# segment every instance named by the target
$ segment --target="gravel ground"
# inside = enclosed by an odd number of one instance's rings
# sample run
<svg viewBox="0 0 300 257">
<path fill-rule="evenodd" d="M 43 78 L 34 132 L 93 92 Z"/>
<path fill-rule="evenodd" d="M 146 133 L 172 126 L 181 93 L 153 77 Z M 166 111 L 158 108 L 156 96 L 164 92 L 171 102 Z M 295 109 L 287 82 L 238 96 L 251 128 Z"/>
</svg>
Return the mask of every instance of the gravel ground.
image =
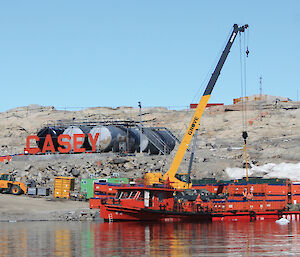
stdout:
<svg viewBox="0 0 300 257">
<path fill-rule="evenodd" d="M 94 210 L 90 210 L 88 202 L 66 200 L 46 198 L 35 198 L 23 195 L 18 196 L 2 194 L 0 196 L 0 221 L 12 222 L 21 221 L 68 221 L 91 220 L 94 218 L 96 211 Z"/>
</svg>

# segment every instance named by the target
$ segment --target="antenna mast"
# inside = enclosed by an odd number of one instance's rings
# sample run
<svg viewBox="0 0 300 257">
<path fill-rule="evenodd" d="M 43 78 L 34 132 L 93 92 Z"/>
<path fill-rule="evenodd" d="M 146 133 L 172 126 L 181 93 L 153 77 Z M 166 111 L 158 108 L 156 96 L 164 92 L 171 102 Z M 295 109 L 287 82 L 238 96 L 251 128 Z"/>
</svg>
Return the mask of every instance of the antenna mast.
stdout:
<svg viewBox="0 0 300 257">
<path fill-rule="evenodd" d="M 260 96 L 259 108 L 260 114 L 260 122 L 262 119 L 262 100 L 263 102 L 262 97 L 262 76 L 260 76 L 259 80 L 260 78 L 260 88 L 259 86 Z"/>
</svg>

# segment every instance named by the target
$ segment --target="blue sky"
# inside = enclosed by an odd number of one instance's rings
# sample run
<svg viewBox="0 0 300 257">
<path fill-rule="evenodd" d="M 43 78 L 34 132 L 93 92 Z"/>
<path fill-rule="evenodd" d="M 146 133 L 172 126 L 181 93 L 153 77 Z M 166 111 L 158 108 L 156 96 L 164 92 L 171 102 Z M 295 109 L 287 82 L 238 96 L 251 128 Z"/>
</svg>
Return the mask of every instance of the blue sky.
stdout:
<svg viewBox="0 0 300 257">
<path fill-rule="evenodd" d="M 247 95 L 259 93 L 259 77 L 263 76 L 263 93 L 290 98 L 297 101 L 297 89 L 300 98 L 299 62 L 300 58 L 300 1 L 247 1 L 155 0 L 147 1 L 139 0 L 81 1 L 71 0 L 31 1 L 10 1 L 0 0 L 0 80 L 1 92 L 0 111 L 31 104 L 52 105 L 57 108 L 107 106 L 115 107 L 124 105 L 137 107 L 137 102 L 141 101 L 143 106 L 186 106 L 195 101 L 195 97 L 200 90 L 199 98 L 203 92 L 207 75 L 211 73 L 221 53 L 234 23 L 241 25 L 249 23 L 249 57 L 247 61 Z M 232 103 L 232 99 L 241 96 L 240 59 L 239 39 L 237 37 L 212 94 L 210 102 Z"/>
</svg>

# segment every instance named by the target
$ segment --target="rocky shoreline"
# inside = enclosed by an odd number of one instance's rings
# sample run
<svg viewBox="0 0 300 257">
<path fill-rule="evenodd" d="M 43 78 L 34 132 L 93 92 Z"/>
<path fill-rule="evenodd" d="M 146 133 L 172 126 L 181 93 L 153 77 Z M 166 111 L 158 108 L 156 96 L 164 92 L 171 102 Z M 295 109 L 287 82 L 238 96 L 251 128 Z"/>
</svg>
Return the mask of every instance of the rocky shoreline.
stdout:
<svg viewBox="0 0 300 257">
<path fill-rule="evenodd" d="M 64 199 L 42 198 L 35 198 L 23 195 L 17 196 L 2 194 L 0 198 L 0 222 L 10 222 L 45 221 L 88 221 L 99 220 L 99 210 L 90 210 L 88 202 L 81 202 L 68 200 Z"/>
</svg>

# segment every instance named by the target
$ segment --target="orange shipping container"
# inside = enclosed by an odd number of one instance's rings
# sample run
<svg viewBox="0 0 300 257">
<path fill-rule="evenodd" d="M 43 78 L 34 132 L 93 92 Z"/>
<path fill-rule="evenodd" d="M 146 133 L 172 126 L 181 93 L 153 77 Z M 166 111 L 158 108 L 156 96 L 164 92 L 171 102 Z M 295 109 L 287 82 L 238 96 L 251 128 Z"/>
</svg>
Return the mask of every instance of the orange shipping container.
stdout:
<svg viewBox="0 0 300 257">
<path fill-rule="evenodd" d="M 55 178 L 54 189 L 54 197 L 57 198 L 70 198 L 70 191 L 73 191 L 75 186 L 75 178 L 73 177 L 57 177 Z"/>
</svg>

